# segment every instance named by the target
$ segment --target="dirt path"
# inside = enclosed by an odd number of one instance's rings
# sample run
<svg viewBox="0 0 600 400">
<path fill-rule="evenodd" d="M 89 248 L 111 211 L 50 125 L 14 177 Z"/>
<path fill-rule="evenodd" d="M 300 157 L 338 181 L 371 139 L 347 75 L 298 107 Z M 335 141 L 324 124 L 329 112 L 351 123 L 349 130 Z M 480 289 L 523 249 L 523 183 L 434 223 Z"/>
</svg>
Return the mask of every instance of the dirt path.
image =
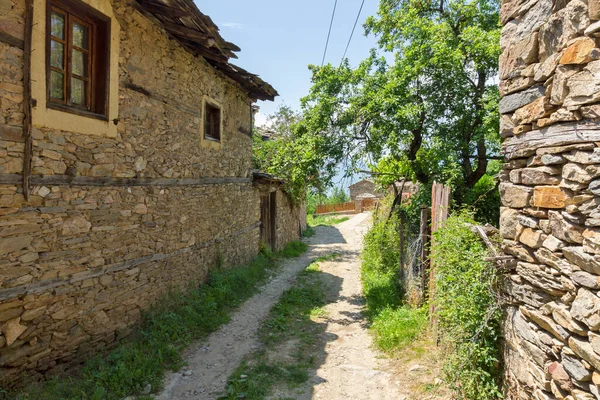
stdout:
<svg viewBox="0 0 600 400">
<path fill-rule="evenodd" d="M 362 305 L 359 257 L 363 236 L 368 227 L 369 214 L 360 214 L 335 227 L 318 227 L 314 237 L 308 239 L 309 250 L 300 257 L 286 261 L 281 272 L 262 288 L 260 292 L 245 303 L 233 316 L 232 321 L 213 334 L 204 342 L 189 349 L 185 357 L 190 365 L 184 370 L 166 378 L 165 387 L 158 399 L 216 399 L 225 390 L 227 379 L 246 355 L 260 347 L 257 333 L 261 323 L 283 292 L 293 286 L 296 275 L 317 257 L 337 252 L 341 258 L 333 262 L 325 262 L 320 265 L 321 271 L 342 283 L 329 297 L 327 307 L 326 330 L 323 335 L 323 349 L 319 366 L 309 383 L 313 390 L 307 389 L 300 398 L 333 400 L 352 399 L 390 399 L 399 400 L 405 398 L 398 389 L 399 384 L 390 373 L 384 371 L 390 366 L 371 348 L 372 341 L 361 313 Z"/>
<path fill-rule="evenodd" d="M 336 226 L 346 241 L 341 254 L 341 260 L 319 264 L 325 277 L 335 277 L 341 280 L 341 287 L 325 308 L 328 316 L 325 334 L 329 339 L 324 348 L 325 359 L 316 372 L 313 381 L 313 390 L 312 399 L 359 399 L 369 400 L 382 399 L 399 400 L 405 398 L 398 389 L 399 383 L 394 379 L 394 375 L 388 372 L 389 368 L 388 361 L 380 356 L 372 346 L 372 339 L 369 333 L 362 313 L 363 303 L 361 291 L 359 254 L 361 250 L 363 237 L 368 227 L 366 217 L 361 215 Z"/>
</svg>

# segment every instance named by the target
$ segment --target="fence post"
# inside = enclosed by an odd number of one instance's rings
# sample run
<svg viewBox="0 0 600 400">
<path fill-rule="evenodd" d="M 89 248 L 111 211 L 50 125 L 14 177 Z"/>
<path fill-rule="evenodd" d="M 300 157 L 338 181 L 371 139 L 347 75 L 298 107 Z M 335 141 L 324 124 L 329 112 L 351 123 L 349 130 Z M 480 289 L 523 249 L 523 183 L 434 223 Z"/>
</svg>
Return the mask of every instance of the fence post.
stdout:
<svg viewBox="0 0 600 400">
<path fill-rule="evenodd" d="M 426 296 L 426 290 L 428 281 L 427 277 L 429 258 L 429 249 L 428 245 L 430 237 L 429 226 L 429 218 L 432 210 L 428 207 L 421 207 L 420 224 L 420 229 L 419 233 L 421 242 L 420 267 L 421 281 L 421 291 L 423 298 L 424 303 Z"/>
<path fill-rule="evenodd" d="M 438 342 L 438 331 L 437 333 L 438 324 L 434 299 L 435 299 L 435 263 L 432 256 L 434 251 L 434 233 L 443 226 L 448 217 L 448 211 L 450 196 L 450 187 L 436 182 L 434 180 L 432 187 L 432 212 L 431 243 L 429 285 L 429 295 L 430 305 L 429 309 L 430 313 L 430 325 L 432 329 L 435 341 Z"/>
</svg>

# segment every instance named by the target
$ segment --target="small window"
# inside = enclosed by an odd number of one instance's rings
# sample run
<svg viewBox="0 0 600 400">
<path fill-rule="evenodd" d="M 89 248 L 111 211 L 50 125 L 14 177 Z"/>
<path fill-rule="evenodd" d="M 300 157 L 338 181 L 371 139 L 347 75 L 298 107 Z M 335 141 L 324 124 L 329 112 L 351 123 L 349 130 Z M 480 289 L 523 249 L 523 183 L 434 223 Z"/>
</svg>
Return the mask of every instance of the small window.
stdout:
<svg viewBox="0 0 600 400">
<path fill-rule="evenodd" d="M 55 108 L 84 115 L 107 116 L 107 103 L 109 43 L 109 19 L 87 5 L 80 2 L 67 0 L 50 0 L 48 9 L 47 40 L 47 69 L 48 107 Z"/>
<path fill-rule="evenodd" d="M 204 127 L 204 135 L 205 139 L 220 141 L 221 139 L 221 109 L 217 106 L 210 104 L 207 101 L 205 104 Z"/>
</svg>

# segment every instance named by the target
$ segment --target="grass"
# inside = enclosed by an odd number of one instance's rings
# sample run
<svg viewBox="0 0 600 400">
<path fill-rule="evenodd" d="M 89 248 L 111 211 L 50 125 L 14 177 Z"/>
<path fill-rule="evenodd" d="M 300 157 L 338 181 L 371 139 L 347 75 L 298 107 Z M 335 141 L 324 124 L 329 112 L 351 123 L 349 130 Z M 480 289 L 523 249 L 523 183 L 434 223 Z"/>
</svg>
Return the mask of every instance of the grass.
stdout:
<svg viewBox="0 0 600 400">
<path fill-rule="evenodd" d="M 425 310 L 404 307 L 398 308 L 387 308 L 382 310 L 373 320 L 371 328 L 374 334 L 375 342 L 380 349 L 387 352 L 405 348 L 419 338 L 427 326 L 428 320 Z"/>
<path fill-rule="evenodd" d="M 141 394 L 150 385 L 153 392 L 160 388 L 164 373 L 169 370 L 177 370 L 184 364 L 180 353 L 193 341 L 203 338 L 230 320 L 231 312 L 244 301 L 253 295 L 273 272 L 281 257 L 296 257 L 306 250 L 307 244 L 300 242 L 291 242 L 279 253 L 263 252 L 249 264 L 228 269 L 218 268 L 210 273 L 208 282 L 197 288 L 178 293 L 170 293 L 143 315 L 142 322 L 136 334 L 122 342 L 106 355 L 94 357 L 85 363 L 76 377 L 62 377 L 29 387 L 10 396 L 17 399 L 72 400 L 77 399 L 104 400 L 121 399 L 128 396 Z"/>
<path fill-rule="evenodd" d="M 297 389 L 310 378 L 309 372 L 316 364 L 314 348 L 324 327 L 314 320 L 324 318 L 327 314 L 323 307 L 325 303 L 324 285 L 320 278 L 318 263 L 336 258 L 340 254 L 332 254 L 317 259 L 301 272 L 294 287 L 286 291 L 270 312 L 268 319 L 261 325 L 260 334 L 263 348 L 247 357 L 230 377 L 227 388 L 227 393 L 221 400 L 244 399 L 263 399 L 273 393 L 276 388 L 286 391 Z"/>
<path fill-rule="evenodd" d="M 351 218 L 348 216 L 339 216 L 334 214 L 330 215 L 313 215 L 309 214 L 307 217 L 307 224 L 309 227 L 324 226 L 332 226 L 346 221 Z"/>
</svg>

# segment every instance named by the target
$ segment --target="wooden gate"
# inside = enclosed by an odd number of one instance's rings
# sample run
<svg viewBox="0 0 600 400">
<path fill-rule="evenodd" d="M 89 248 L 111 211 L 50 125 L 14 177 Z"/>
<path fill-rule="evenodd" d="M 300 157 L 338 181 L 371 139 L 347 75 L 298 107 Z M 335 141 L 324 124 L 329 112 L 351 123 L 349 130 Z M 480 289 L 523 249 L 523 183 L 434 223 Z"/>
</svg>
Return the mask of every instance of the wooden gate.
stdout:
<svg viewBox="0 0 600 400">
<path fill-rule="evenodd" d="M 260 229 L 261 237 L 261 242 L 272 250 L 276 250 L 276 192 L 271 192 L 273 193 L 261 194 L 261 202 L 260 206 L 261 212 L 261 225 Z"/>
</svg>

